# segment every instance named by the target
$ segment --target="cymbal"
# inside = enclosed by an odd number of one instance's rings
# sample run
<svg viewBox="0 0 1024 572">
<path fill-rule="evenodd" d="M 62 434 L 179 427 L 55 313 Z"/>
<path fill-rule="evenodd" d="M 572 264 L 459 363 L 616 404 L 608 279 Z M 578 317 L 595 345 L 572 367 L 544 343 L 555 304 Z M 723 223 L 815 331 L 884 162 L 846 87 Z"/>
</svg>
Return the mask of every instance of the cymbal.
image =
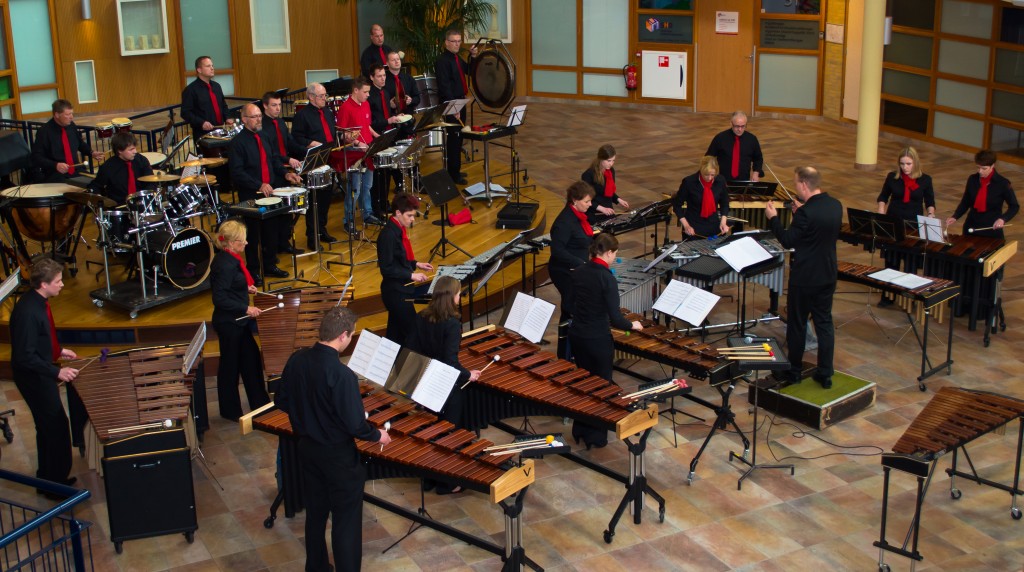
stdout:
<svg viewBox="0 0 1024 572">
<path fill-rule="evenodd" d="M 186 167 L 210 166 L 215 167 L 220 166 L 227 163 L 227 158 L 219 157 L 207 158 L 205 157 L 181 163 L 179 166 Z"/>
<path fill-rule="evenodd" d="M 181 179 L 180 182 L 184 184 L 196 184 L 196 183 L 204 185 L 208 183 L 212 185 L 217 183 L 217 178 L 213 175 L 206 175 L 205 177 L 201 175 L 195 175 L 187 177 Z"/>
<path fill-rule="evenodd" d="M 156 172 L 152 175 L 142 176 L 137 179 L 141 182 L 167 182 L 179 180 L 181 176 L 173 174 L 161 172 Z"/>
<path fill-rule="evenodd" d="M 96 205 L 106 209 L 109 209 L 117 206 L 117 203 L 111 199 L 98 194 L 80 191 L 72 191 L 64 194 L 64 197 L 73 202 L 84 205 Z"/>
</svg>

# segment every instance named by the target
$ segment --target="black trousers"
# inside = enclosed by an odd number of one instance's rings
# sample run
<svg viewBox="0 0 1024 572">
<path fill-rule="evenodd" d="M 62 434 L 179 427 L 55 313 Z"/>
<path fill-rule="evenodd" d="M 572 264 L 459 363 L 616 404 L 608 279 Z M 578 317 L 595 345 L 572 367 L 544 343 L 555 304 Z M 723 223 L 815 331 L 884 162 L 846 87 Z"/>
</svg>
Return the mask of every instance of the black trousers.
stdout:
<svg viewBox="0 0 1024 572">
<path fill-rule="evenodd" d="M 70 419 L 71 437 L 73 446 L 79 447 L 83 447 L 85 443 L 84 438 L 84 429 L 88 421 L 88 414 L 82 401 L 79 395 L 72 384 L 65 384 L 68 409 L 68 414 Z"/>
<path fill-rule="evenodd" d="M 365 472 L 356 455 L 352 460 L 352 453 L 336 447 L 322 445 L 307 438 L 301 438 L 298 445 L 299 458 L 306 502 L 305 540 L 306 548 L 306 572 L 318 572 L 330 570 L 325 537 L 327 518 L 332 518 L 332 547 L 335 571 L 359 571 L 361 567 L 362 547 L 362 507 Z"/>
<path fill-rule="evenodd" d="M 382 283 L 381 288 L 382 301 L 388 313 L 386 338 L 399 344 L 403 344 L 407 334 L 413 328 L 416 316 L 415 305 L 409 300 L 426 294 L 430 284 L 419 285 L 412 293 L 402 293 L 394 285 Z"/>
<path fill-rule="evenodd" d="M 246 266 L 253 277 L 262 276 L 262 270 L 260 263 L 259 250 L 262 249 L 262 266 L 268 268 L 275 265 L 275 258 L 278 252 L 278 239 L 281 223 L 286 221 L 285 217 L 279 216 L 260 221 L 256 219 L 248 218 L 244 220 L 247 231 L 247 243 L 245 248 Z"/>
<path fill-rule="evenodd" d="M 568 336 L 573 358 L 578 366 L 598 376 L 611 381 L 613 368 L 613 341 L 609 331 L 608 336 L 593 337 L 593 334 L 586 336 L 581 336 L 571 328 Z M 582 439 L 589 445 L 603 446 L 607 444 L 607 431 L 583 421 L 574 419 L 571 432 L 574 438 Z"/>
<path fill-rule="evenodd" d="M 835 340 L 832 312 L 833 299 L 836 287 L 836 283 L 820 286 L 798 286 L 791 281 L 789 285 L 787 323 L 787 349 L 792 371 L 799 376 L 801 370 L 806 337 L 808 315 L 813 321 L 818 340 L 817 357 L 817 376 L 830 377 L 834 374 L 833 363 Z"/>
<path fill-rule="evenodd" d="M 63 483 L 67 479 L 72 465 L 71 452 L 71 440 L 68 418 L 64 410 L 57 381 L 34 378 L 23 379 L 15 374 L 15 383 L 29 408 L 35 425 L 38 462 L 37 478 Z"/>
<path fill-rule="evenodd" d="M 446 128 L 447 135 L 445 145 L 445 154 L 447 171 L 455 182 L 459 179 L 461 170 L 462 154 L 462 144 L 463 140 L 460 126 Z"/>
<path fill-rule="evenodd" d="M 319 189 L 311 189 L 306 203 L 316 202 L 316 208 L 311 204 L 307 204 L 306 221 L 306 234 L 308 242 L 313 242 L 314 229 L 318 229 L 321 235 L 327 233 L 328 213 L 333 193 L 333 185 Z M 314 220 L 314 209 L 318 218 Z"/>
<path fill-rule="evenodd" d="M 574 290 L 571 275 L 556 268 L 549 270 L 551 279 L 561 298 L 560 311 L 557 333 L 558 337 L 556 351 L 556 355 L 561 359 L 573 360 L 573 353 L 570 346 L 567 322 L 571 320 L 574 301 Z"/>
<path fill-rule="evenodd" d="M 256 409 L 270 401 L 264 382 L 259 350 L 250 327 L 233 324 L 213 324 L 219 338 L 220 354 L 217 378 L 217 386 L 220 415 L 226 419 L 237 420 L 242 414 L 241 402 L 238 391 L 238 379 L 241 374 L 250 410 Z"/>
</svg>

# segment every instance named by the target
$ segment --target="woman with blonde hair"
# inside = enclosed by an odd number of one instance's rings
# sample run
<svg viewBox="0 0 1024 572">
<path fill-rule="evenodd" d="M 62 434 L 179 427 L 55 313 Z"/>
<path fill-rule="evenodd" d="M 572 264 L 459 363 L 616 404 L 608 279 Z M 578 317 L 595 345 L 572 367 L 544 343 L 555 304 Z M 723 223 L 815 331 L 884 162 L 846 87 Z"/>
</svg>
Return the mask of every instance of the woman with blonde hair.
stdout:
<svg viewBox="0 0 1024 572">
<path fill-rule="evenodd" d="M 724 235 L 728 233 L 727 217 L 729 210 L 729 195 L 725 177 L 720 174 L 718 162 L 714 156 L 705 156 L 701 159 L 699 171 L 683 179 L 677 192 L 673 199 L 673 209 L 683 229 L 683 239 L 694 238 L 709 238 L 719 234 Z"/>
</svg>

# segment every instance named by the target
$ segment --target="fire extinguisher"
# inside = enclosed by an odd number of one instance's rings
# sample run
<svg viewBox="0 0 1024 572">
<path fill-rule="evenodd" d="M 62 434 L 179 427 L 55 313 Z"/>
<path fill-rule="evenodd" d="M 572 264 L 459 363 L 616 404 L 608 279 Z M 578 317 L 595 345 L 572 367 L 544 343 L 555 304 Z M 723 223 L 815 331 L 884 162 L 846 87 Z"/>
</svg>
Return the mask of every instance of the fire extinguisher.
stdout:
<svg viewBox="0 0 1024 572">
<path fill-rule="evenodd" d="M 626 89 L 631 90 L 637 89 L 637 72 L 635 63 L 631 62 L 623 67 L 622 71 L 625 82 Z"/>
</svg>

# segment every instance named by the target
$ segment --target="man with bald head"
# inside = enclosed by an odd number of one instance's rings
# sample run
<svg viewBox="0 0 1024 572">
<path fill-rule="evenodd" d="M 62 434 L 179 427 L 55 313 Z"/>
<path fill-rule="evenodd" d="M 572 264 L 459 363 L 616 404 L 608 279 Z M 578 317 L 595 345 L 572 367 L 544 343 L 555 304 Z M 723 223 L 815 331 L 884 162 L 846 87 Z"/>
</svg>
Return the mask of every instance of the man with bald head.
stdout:
<svg viewBox="0 0 1024 572">
<path fill-rule="evenodd" d="M 295 113 L 292 124 L 292 138 L 300 148 L 309 148 L 324 144 L 335 147 L 336 143 L 334 130 L 335 120 L 334 113 L 326 107 L 327 97 L 326 87 L 314 81 L 307 86 L 307 97 L 310 103 Z M 314 236 L 318 230 L 320 242 L 336 242 L 335 238 L 327 233 L 328 212 L 333 191 L 333 185 L 313 191 L 309 199 L 315 202 L 317 219 L 314 221 L 314 209 L 311 205 L 306 211 L 306 228 L 307 246 L 312 251 L 315 246 Z"/>
<path fill-rule="evenodd" d="M 371 43 L 363 51 L 360 58 L 360 67 L 362 76 L 370 79 L 370 70 L 375 65 L 387 66 L 387 55 L 394 50 L 384 43 L 384 32 L 382 27 L 378 24 L 372 24 L 370 32 L 370 39 Z"/>
<path fill-rule="evenodd" d="M 705 155 L 714 156 L 718 161 L 720 172 L 728 182 L 739 181 L 748 181 L 758 182 L 760 178 L 764 176 L 763 167 L 763 157 L 757 137 L 747 131 L 747 115 L 742 111 L 735 111 L 731 117 L 731 128 L 715 135 Z"/>
</svg>

